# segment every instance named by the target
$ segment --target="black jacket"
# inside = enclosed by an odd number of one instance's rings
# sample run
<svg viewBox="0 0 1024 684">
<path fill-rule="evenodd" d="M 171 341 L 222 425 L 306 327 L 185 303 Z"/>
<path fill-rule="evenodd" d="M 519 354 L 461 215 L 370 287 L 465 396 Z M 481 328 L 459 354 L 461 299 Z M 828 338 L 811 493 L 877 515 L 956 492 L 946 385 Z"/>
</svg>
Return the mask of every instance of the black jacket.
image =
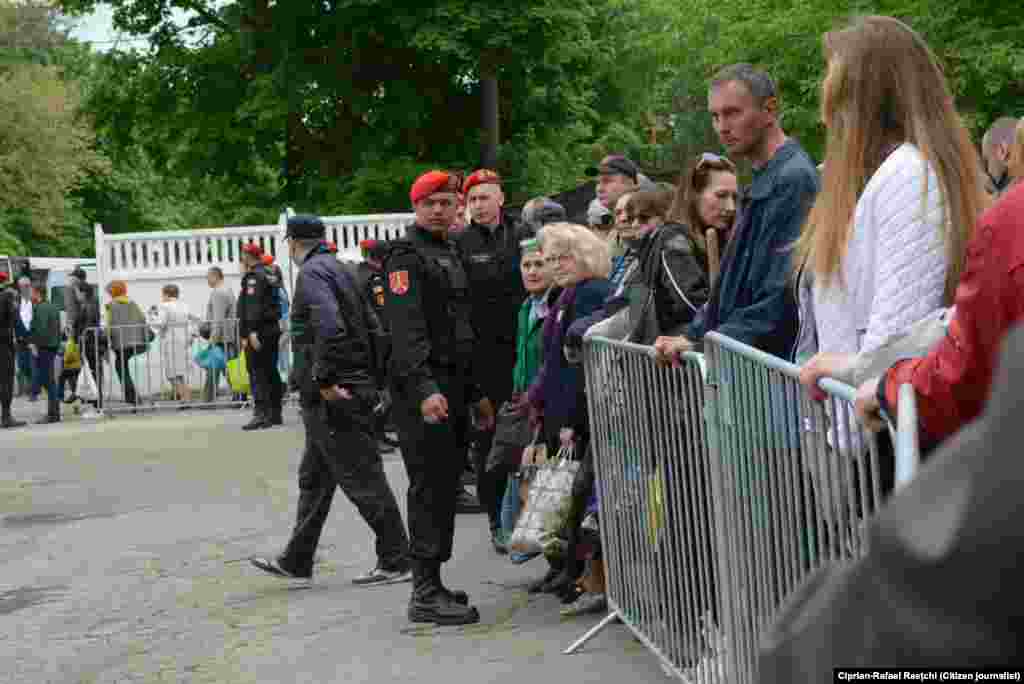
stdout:
<svg viewBox="0 0 1024 684">
<path fill-rule="evenodd" d="M 13 289 L 2 289 L 0 292 L 0 346 L 11 347 L 15 346 L 15 330 L 19 315 L 18 295 Z"/>
<path fill-rule="evenodd" d="M 365 261 L 359 263 L 356 269 L 356 278 L 359 291 L 368 302 L 380 319 L 381 324 L 386 331 L 388 327 L 384 314 L 386 282 L 383 272 L 375 269 Z"/>
<path fill-rule="evenodd" d="M 337 385 L 348 387 L 374 387 L 380 370 L 377 355 L 377 340 L 380 336 L 380 325 L 375 314 L 360 293 L 351 267 L 339 261 L 324 248 L 317 248 L 304 262 L 297 279 L 291 315 L 300 333 L 294 343 L 308 351 L 305 366 L 296 373 L 296 380 L 305 402 L 316 401 L 321 387 Z"/>
<path fill-rule="evenodd" d="M 473 328 L 477 336 L 479 353 L 486 354 L 487 349 L 495 345 L 515 346 L 518 310 L 527 293 L 522 283 L 519 242 L 533 236 L 533 230 L 507 217 L 503 217 L 502 224 L 492 229 L 473 222 L 455 239 L 470 283 Z"/>
<path fill-rule="evenodd" d="M 393 240 L 385 265 L 387 284 L 385 311 L 390 328 L 392 349 L 389 370 L 390 383 L 398 394 L 419 402 L 441 390 L 436 377 L 439 372 L 463 379 L 467 401 L 479 399 L 480 391 L 474 376 L 473 350 L 475 338 L 470 316 L 470 284 L 454 244 L 414 224 L 404 240 Z"/>
<path fill-rule="evenodd" d="M 275 289 L 264 267 L 260 264 L 243 277 L 240 289 L 236 310 L 239 321 L 239 334 L 243 339 L 254 332 L 261 336 L 280 335 L 280 308 L 275 296 Z"/>
</svg>

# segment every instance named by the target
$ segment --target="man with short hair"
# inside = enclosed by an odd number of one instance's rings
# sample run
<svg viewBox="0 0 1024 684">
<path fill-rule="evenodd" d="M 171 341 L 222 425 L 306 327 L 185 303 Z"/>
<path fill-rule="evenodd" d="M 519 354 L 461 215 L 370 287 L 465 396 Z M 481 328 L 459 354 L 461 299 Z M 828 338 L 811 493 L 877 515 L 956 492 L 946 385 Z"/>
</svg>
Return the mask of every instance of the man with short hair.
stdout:
<svg viewBox="0 0 1024 684">
<path fill-rule="evenodd" d="M 483 430 L 493 427 L 494 409 L 476 381 L 474 363 L 474 331 L 470 315 L 470 283 L 459 254 L 449 240 L 449 231 L 454 222 L 459 190 L 458 177 L 443 171 L 431 171 L 417 178 L 409 192 L 417 219 L 404 240 L 393 240 L 385 268 L 388 285 L 385 308 L 393 340 L 389 376 L 402 452 L 408 475 L 408 520 L 414 585 L 409 607 L 409 620 L 446 625 L 478 623 L 480 613 L 468 604 L 467 594 L 445 588 L 440 575 L 441 565 L 452 557 L 457 489 L 466 458 L 466 438 L 470 425 L 470 404 L 476 406 Z"/>
<path fill-rule="evenodd" d="M 29 350 L 28 341 L 32 320 L 34 307 L 32 301 L 32 283 L 28 276 L 23 275 L 17 278 L 16 284 L 19 295 L 18 300 L 18 316 L 15 322 L 16 337 L 18 350 L 16 358 L 17 362 L 17 376 L 19 388 L 18 395 L 30 394 L 30 401 L 36 401 L 38 397 L 32 394 L 34 374 L 34 364 L 32 355 Z"/>
<path fill-rule="evenodd" d="M 408 540 L 395 497 L 388 483 L 372 432 L 374 406 L 381 374 L 374 345 L 381 325 L 359 290 L 350 267 L 333 257 L 323 241 L 325 229 L 319 216 L 297 215 L 288 218 L 287 233 L 291 258 L 301 268 L 295 288 L 293 315 L 303 333 L 296 341 L 306 352 L 295 369 L 307 442 L 299 469 L 300 493 L 296 525 L 285 551 L 275 558 L 254 558 L 250 561 L 261 570 L 280 577 L 311 579 L 315 553 L 336 489 L 340 487 L 376 535 L 377 563 L 373 569 L 353 579 L 354 584 L 362 586 L 410 581 Z"/>
<path fill-rule="evenodd" d="M 379 351 L 383 354 L 389 353 L 390 341 L 384 309 L 386 286 L 386 281 L 383 271 L 383 265 L 389 250 L 387 242 L 369 239 L 358 243 L 364 260 L 357 265 L 356 280 L 360 293 L 373 309 L 381 324 L 381 333 L 380 344 L 384 347 Z M 398 445 L 387 436 L 388 413 L 390 408 L 390 399 L 386 384 L 386 377 L 382 377 L 380 387 L 381 399 L 375 412 L 375 432 L 381 454 L 393 452 Z"/>
<path fill-rule="evenodd" d="M 211 290 L 206 312 L 206 317 L 210 331 L 209 343 L 223 350 L 226 359 L 233 349 L 237 336 L 235 317 L 235 295 L 229 286 L 225 283 L 223 271 L 216 265 L 208 270 L 207 281 Z M 222 372 L 220 368 L 212 368 L 207 371 L 205 394 L 205 400 L 210 403 L 215 402 Z"/>
<path fill-rule="evenodd" d="M 985 164 L 985 168 L 989 181 L 987 189 L 992 196 L 999 197 L 1007 190 L 1012 180 L 1008 168 L 1009 155 L 1013 142 L 1018 119 L 1009 116 L 997 119 L 984 134 L 982 142 L 982 154 Z"/>
<path fill-rule="evenodd" d="M 505 214 L 503 210 L 505 199 L 500 176 L 491 169 L 479 169 L 466 178 L 463 188 L 472 221 L 456 240 L 469 281 L 473 328 L 476 335 L 474 364 L 483 393 L 498 406 L 512 397 L 512 372 L 516 359 L 516 326 L 519 307 L 526 294 L 520 269 L 520 242 L 533 236 L 535 232 Z M 500 554 L 508 551 L 500 540 L 500 508 L 510 469 L 503 466 L 487 471 L 486 464 L 493 440 L 493 432 L 478 432 L 475 437 L 474 463 L 477 479 L 477 499 L 488 515 L 493 545 Z"/>
<path fill-rule="evenodd" d="M 712 81 L 709 92 L 709 108 L 717 135 L 733 159 L 747 158 L 753 166 L 753 184 L 742 193 L 734 234 L 722 259 L 721 274 L 714 284 L 708 301 L 680 337 L 659 337 L 655 345 L 659 361 L 671 363 L 683 352 L 699 347 L 706 333 L 716 331 L 776 356 L 788 358 L 792 352 L 798 329 L 797 303 L 789 283 L 792 265 L 786 253 L 797 239 L 820 185 L 814 163 L 796 140 L 787 137 L 779 122 L 779 96 L 771 76 L 749 64 L 737 64 L 724 68 Z"/>
<path fill-rule="evenodd" d="M 258 245 L 250 243 L 242 247 L 241 264 L 244 273 L 236 309 L 239 321 L 239 334 L 246 356 L 254 405 L 253 419 L 242 428 L 247 431 L 269 428 L 283 423 L 282 408 L 284 389 L 276 365 L 281 332 L 280 325 L 280 307 L 262 261 L 262 251 Z"/>
<path fill-rule="evenodd" d="M 9 275 L 0 271 L 0 428 L 8 429 L 25 426 L 26 422 L 14 420 L 11 411 L 15 380 L 15 366 L 16 348 L 15 329 L 19 314 L 17 293 L 9 286 Z"/>
<path fill-rule="evenodd" d="M 72 337 L 76 322 L 79 315 L 79 301 L 73 294 L 79 283 L 83 284 L 87 282 L 87 276 L 85 270 L 80 266 L 78 266 L 68 275 L 67 284 L 65 288 L 64 305 L 66 317 L 66 328 L 69 337 Z"/>
<path fill-rule="evenodd" d="M 46 285 L 34 284 L 32 290 L 33 316 L 28 340 L 30 351 L 33 357 L 35 378 L 34 387 L 43 387 L 47 394 L 47 414 L 36 423 L 45 424 L 60 422 L 59 397 L 55 374 L 55 360 L 61 344 L 61 335 L 59 310 L 51 303 L 46 301 Z"/>
</svg>

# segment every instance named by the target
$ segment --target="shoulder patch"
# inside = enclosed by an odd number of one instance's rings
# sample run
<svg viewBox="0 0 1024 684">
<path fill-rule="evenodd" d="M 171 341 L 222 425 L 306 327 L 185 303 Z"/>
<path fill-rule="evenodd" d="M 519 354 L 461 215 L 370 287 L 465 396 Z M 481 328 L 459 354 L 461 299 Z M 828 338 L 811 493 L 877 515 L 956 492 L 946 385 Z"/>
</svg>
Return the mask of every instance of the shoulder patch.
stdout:
<svg viewBox="0 0 1024 684">
<path fill-rule="evenodd" d="M 408 292 L 410 283 L 409 278 L 409 272 L 404 270 L 389 272 L 389 286 L 392 293 L 399 296 L 404 295 Z"/>
</svg>

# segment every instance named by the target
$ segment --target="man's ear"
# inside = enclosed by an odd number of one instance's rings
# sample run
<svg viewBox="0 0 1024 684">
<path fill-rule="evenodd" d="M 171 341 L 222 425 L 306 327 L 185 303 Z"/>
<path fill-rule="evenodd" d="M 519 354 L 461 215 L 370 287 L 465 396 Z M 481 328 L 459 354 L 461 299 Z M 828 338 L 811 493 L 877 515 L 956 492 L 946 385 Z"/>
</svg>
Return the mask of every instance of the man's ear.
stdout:
<svg viewBox="0 0 1024 684">
<path fill-rule="evenodd" d="M 1010 152 L 1010 145 L 1003 143 L 999 143 L 994 146 L 995 155 L 1000 161 L 1004 162 L 1008 161 Z"/>
<path fill-rule="evenodd" d="M 779 105 L 778 98 L 774 96 L 766 98 L 762 105 L 762 110 L 766 113 L 771 115 L 777 119 L 778 117 Z"/>
<path fill-rule="evenodd" d="M 505 202 L 505 196 L 503 191 L 499 186 L 497 197 L 497 202 L 499 207 L 503 207 Z"/>
</svg>

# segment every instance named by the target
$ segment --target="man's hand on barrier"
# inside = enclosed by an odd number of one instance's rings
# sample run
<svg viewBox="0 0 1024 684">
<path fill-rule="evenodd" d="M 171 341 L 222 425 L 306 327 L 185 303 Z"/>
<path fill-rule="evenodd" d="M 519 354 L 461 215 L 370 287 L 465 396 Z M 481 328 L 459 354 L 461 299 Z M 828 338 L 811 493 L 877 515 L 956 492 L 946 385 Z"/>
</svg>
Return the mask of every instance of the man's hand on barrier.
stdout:
<svg viewBox="0 0 1024 684">
<path fill-rule="evenodd" d="M 490 399 L 485 397 L 477 403 L 477 409 L 478 423 L 476 427 L 478 430 L 486 432 L 492 430 L 495 425 L 495 409 Z"/>
<path fill-rule="evenodd" d="M 320 396 L 326 401 L 331 402 L 343 400 L 350 400 L 353 396 L 347 389 L 338 385 L 335 385 L 320 389 Z"/>
<path fill-rule="evenodd" d="M 421 413 L 424 419 L 428 423 L 438 423 L 448 418 L 448 403 L 446 397 L 440 393 L 436 393 L 431 395 L 421 403 Z"/>
<path fill-rule="evenodd" d="M 827 377 L 835 378 L 840 376 L 847 368 L 853 358 L 852 354 L 822 352 L 815 355 L 806 363 L 802 367 L 800 371 L 799 380 L 808 391 L 812 399 L 816 401 L 824 401 L 827 397 L 826 393 L 818 387 L 818 380 Z"/>
<path fill-rule="evenodd" d="M 855 408 L 859 419 L 865 427 L 874 432 L 879 432 L 885 427 L 885 423 L 880 413 L 880 407 L 877 395 L 880 378 L 875 378 L 865 382 L 857 389 L 855 401 Z"/>
<path fill-rule="evenodd" d="M 684 353 L 692 350 L 694 347 L 693 343 L 685 337 L 673 337 L 661 336 L 656 339 L 654 346 L 657 362 L 662 365 L 672 365 L 679 362 L 679 357 Z"/>
<path fill-rule="evenodd" d="M 261 349 L 261 343 L 258 335 L 255 331 L 249 334 L 247 339 L 250 346 L 257 352 Z"/>
<path fill-rule="evenodd" d="M 561 446 L 568 448 L 573 445 L 575 438 L 574 428 L 560 428 L 559 437 Z"/>
</svg>

